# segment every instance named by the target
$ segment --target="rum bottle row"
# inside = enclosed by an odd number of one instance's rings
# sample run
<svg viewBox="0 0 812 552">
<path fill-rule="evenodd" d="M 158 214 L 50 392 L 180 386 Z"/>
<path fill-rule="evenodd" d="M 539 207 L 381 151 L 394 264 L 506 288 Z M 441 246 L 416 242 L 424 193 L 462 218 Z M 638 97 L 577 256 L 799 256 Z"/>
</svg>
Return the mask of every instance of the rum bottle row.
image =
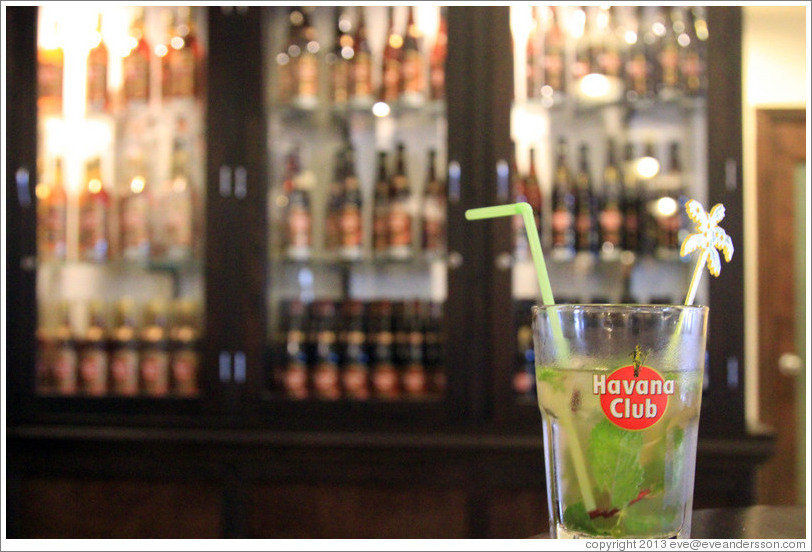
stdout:
<svg viewBox="0 0 812 552">
<path fill-rule="evenodd" d="M 445 384 L 440 324 L 442 305 L 434 302 L 381 300 L 370 302 L 347 300 L 339 302 L 321 300 L 310 303 L 294 300 L 281 304 L 284 315 L 272 355 L 273 388 L 288 399 L 345 400 L 359 401 L 376 400 L 424 400 L 443 396 Z"/>
<path fill-rule="evenodd" d="M 364 7 L 359 5 L 352 14 L 348 7 L 334 8 L 335 31 L 328 46 L 312 21 L 314 8 L 296 7 L 289 10 L 285 45 L 275 56 L 277 87 L 277 100 L 284 105 L 290 104 L 303 109 L 314 109 L 320 102 L 321 72 L 326 72 L 328 90 L 323 93 L 335 107 L 369 108 L 376 101 L 419 106 L 429 100 L 444 99 L 445 60 L 447 39 L 444 16 L 441 11 L 436 35 L 430 51 L 426 53 L 423 47 L 424 37 L 416 21 L 415 6 L 408 7 L 408 19 L 404 29 L 395 27 L 394 7 L 387 7 L 387 30 L 384 44 L 371 44 Z M 373 63 L 379 63 L 380 79 L 374 67 Z M 381 51 L 380 59 L 373 53 Z"/>
<path fill-rule="evenodd" d="M 312 171 L 302 170 L 298 147 L 291 151 L 286 158 L 281 195 L 277 199 L 276 204 L 282 208 L 280 231 L 283 240 L 282 251 L 286 258 L 300 261 L 312 258 L 316 238 L 313 231 L 313 197 L 324 197 L 326 214 L 323 241 L 323 250 L 344 260 L 353 261 L 362 260 L 368 247 L 376 259 L 409 260 L 418 251 L 427 256 L 441 256 L 445 250 L 446 228 L 446 189 L 437 169 L 437 154 L 434 148 L 426 152 L 428 166 L 421 191 L 410 178 L 406 170 L 406 150 L 403 143 L 399 143 L 394 152 L 378 151 L 375 183 L 371 194 L 364 194 L 355 166 L 355 153 L 352 146 L 346 145 L 336 152 L 333 162 L 333 176 L 327 184 L 314 181 Z M 371 243 L 365 246 L 364 235 L 370 235 Z M 371 202 L 371 208 L 365 210 L 365 202 Z M 369 232 L 364 231 L 371 224 Z"/>
<path fill-rule="evenodd" d="M 661 166 L 656 157 L 654 144 L 648 141 L 642 149 L 638 144 L 626 143 L 622 160 L 618 156 L 615 139 L 607 139 L 603 168 L 594 174 L 590 149 L 587 143 L 580 143 L 574 164 L 566 138 L 560 138 L 556 145 L 555 160 L 550 177 L 552 191 L 543 198 L 535 163 L 535 150 L 531 147 L 529 169 L 525 175 L 519 174 L 514 156 L 512 181 L 514 200 L 530 202 L 536 216 L 542 245 L 554 260 L 569 260 L 579 253 L 593 255 L 605 260 L 616 260 L 623 251 L 662 258 L 678 258 L 679 246 L 690 222 L 684 212 L 685 186 L 679 142 L 669 142 L 667 162 Z M 529 259 L 525 229 L 521 220 L 515 220 L 515 256 L 519 259 Z"/>
<path fill-rule="evenodd" d="M 171 303 L 159 300 L 152 300 L 142 305 L 129 298 L 122 298 L 111 304 L 101 300 L 92 300 L 86 303 L 87 323 L 80 326 L 71 314 L 84 305 L 63 301 L 57 304 L 57 319 L 55 325 L 42 325 L 38 331 L 37 392 L 44 395 L 83 396 L 99 397 L 108 396 L 194 397 L 199 394 L 198 375 L 200 364 L 200 325 L 198 304 L 190 300 L 178 300 Z"/>
</svg>

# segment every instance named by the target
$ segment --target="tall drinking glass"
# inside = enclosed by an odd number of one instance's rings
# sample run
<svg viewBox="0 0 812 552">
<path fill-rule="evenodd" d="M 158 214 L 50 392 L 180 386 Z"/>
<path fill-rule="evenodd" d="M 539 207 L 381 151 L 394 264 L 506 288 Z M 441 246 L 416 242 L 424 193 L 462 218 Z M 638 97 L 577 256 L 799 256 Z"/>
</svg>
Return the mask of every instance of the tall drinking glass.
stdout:
<svg viewBox="0 0 812 552">
<path fill-rule="evenodd" d="M 689 538 L 690 534 L 696 451 L 705 355 L 708 307 L 700 306 L 632 305 L 558 305 L 533 308 L 537 385 L 543 430 L 551 537 L 556 538 Z"/>
</svg>

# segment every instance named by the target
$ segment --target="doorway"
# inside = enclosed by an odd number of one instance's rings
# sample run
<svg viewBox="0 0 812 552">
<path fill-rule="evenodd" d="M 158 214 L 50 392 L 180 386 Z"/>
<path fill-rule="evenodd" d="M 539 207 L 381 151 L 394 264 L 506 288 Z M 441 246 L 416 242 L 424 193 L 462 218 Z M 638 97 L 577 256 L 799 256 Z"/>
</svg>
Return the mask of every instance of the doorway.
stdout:
<svg viewBox="0 0 812 552">
<path fill-rule="evenodd" d="M 760 420 L 774 430 L 775 442 L 774 455 L 760 468 L 757 478 L 757 500 L 759 504 L 803 504 L 805 493 L 805 342 L 806 300 L 805 289 L 806 245 L 805 210 L 809 193 L 806 182 L 806 115 L 804 110 L 760 109 L 756 113 L 758 252 L 759 371 L 758 382 Z"/>
</svg>

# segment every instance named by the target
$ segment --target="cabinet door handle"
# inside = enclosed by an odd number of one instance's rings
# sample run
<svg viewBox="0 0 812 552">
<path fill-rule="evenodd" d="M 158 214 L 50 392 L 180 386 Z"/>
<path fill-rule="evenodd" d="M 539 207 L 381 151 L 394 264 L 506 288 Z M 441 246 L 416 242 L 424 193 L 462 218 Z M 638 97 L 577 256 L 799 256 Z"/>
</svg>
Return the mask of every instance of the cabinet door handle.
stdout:
<svg viewBox="0 0 812 552">
<path fill-rule="evenodd" d="M 509 184 L 510 178 L 508 161 L 501 159 L 496 163 L 497 183 L 497 200 L 501 202 L 507 202 L 509 197 Z"/>
<path fill-rule="evenodd" d="M 31 207 L 32 201 L 30 186 L 30 173 L 26 167 L 19 167 L 15 173 L 15 177 L 18 197 L 18 200 L 21 207 L 26 208 Z"/>
<path fill-rule="evenodd" d="M 448 195 L 450 203 L 457 203 L 460 201 L 461 193 L 461 167 L 458 161 L 451 161 L 448 166 Z"/>
<path fill-rule="evenodd" d="M 234 355 L 234 383 L 241 384 L 245 383 L 246 375 L 246 354 L 242 351 L 237 351 Z"/>
<path fill-rule="evenodd" d="M 221 351 L 219 355 L 219 378 L 222 383 L 228 383 L 231 379 L 231 355 L 226 351 Z"/>
<path fill-rule="evenodd" d="M 244 166 L 237 166 L 234 172 L 234 196 L 238 199 L 244 199 L 247 194 L 247 172 Z"/>
<path fill-rule="evenodd" d="M 219 168 L 219 192 L 222 197 L 226 198 L 231 195 L 231 174 L 232 172 L 230 167 L 224 165 Z"/>
<path fill-rule="evenodd" d="M 738 186 L 737 171 L 738 166 L 735 158 L 728 158 L 725 162 L 725 181 L 726 189 L 730 192 L 735 192 Z"/>
</svg>

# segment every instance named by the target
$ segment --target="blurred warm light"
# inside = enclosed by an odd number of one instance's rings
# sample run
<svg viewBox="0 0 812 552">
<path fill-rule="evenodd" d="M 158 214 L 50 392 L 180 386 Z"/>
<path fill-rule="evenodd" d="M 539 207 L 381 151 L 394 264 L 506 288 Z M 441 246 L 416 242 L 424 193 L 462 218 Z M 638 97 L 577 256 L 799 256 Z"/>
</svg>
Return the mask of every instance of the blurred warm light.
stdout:
<svg viewBox="0 0 812 552">
<path fill-rule="evenodd" d="M 87 186 L 88 190 L 93 194 L 98 194 L 102 189 L 102 185 L 101 181 L 97 178 L 89 179 Z"/>
<path fill-rule="evenodd" d="M 167 45 L 163 44 L 157 44 L 154 49 L 155 55 L 159 57 L 163 57 L 167 55 L 168 51 Z"/>
<path fill-rule="evenodd" d="M 660 164 L 656 158 L 646 156 L 639 159 L 636 164 L 636 172 L 641 178 L 648 179 L 652 178 L 658 174 L 660 169 Z"/>
<path fill-rule="evenodd" d="M 659 215 L 666 217 L 674 215 L 678 211 L 678 206 L 677 202 L 674 198 L 670 197 L 661 197 L 656 204 L 656 209 Z"/>
<path fill-rule="evenodd" d="M 581 38 L 584 34 L 586 19 L 586 14 L 584 10 L 580 8 L 578 8 L 571 13 L 569 24 L 569 29 L 571 36 L 575 39 Z"/>
<path fill-rule="evenodd" d="M 144 191 L 146 182 L 144 176 L 135 176 L 132 180 L 130 184 L 130 188 L 133 194 L 138 194 Z"/>
<path fill-rule="evenodd" d="M 610 89 L 610 83 L 606 76 L 602 74 L 592 73 L 582 77 L 580 84 L 580 91 L 586 96 L 590 98 L 602 98 L 608 96 Z"/>
<path fill-rule="evenodd" d="M 178 50 L 183 48 L 185 44 L 185 40 L 180 36 L 175 36 L 171 38 L 170 42 L 170 46 L 174 49 Z"/>
<path fill-rule="evenodd" d="M 637 42 L 638 36 L 635 30 L 627 30 L 624 35 L 625 42 L 630 45 L 634 44 Z"/>
<path fill-rule="evenodd" d="M 391 112 L 391 108 L 386 102 L 380 101 L 375 103 L 372 107 L 372 112 L 375 116 L 380 117 L 387 117 Z"/>
<path fill-rule="evenodd" d="M 187 182 L 186 178 L 180 177 L 175 177 L 172 182 L 172 190 L 178 193 L 181 193 L 185 191 L 187 187 Z"/>
</svg>

